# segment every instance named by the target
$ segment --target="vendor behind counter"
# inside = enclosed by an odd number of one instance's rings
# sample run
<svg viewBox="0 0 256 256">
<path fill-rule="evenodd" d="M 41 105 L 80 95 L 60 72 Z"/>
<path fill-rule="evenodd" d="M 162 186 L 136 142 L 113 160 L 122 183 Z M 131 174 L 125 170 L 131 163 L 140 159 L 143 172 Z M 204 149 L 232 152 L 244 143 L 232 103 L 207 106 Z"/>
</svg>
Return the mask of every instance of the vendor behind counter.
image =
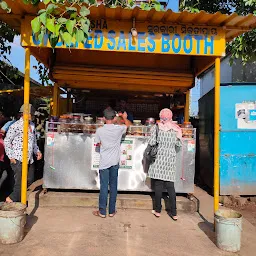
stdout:
<svg viewBox="0 0 256 256">
<path fill-rule="evenodd" d="M 164 108 L 171 108 L 173 112 L 175 121 L 178 121 L 178 123 L 183 123 L 184 110 L 185 109 L 179 106 L 184 106 L 185 99 L 184 94 L 179 94 L 178 96 L 172 97 L 168 94 L 150 94 L 132 93 L 128 94 L 123 92 L 117 91 L 92 91 L 88 93 L 84 93 L 79 91 L 74 91 L 73 94 L 76 99 L 73 105 L 72 110 L 73 113 L 82 113 L 89 114 L 93 117 L 103 117 L 103 111 L 107 108 L 113 109 L 117 112 L 127 112 L 129 121 L 140 120 L 144 124 L 147 118 L 150 117 L 155 118 L 157 121 L 159 111 Z"/>
<path fill-rule="evenodd" d="M 130 112 L 127 104 L 127 101 L 123 99 L 121 99 L 119 103 L 119 106 L 120 110 L 119 108 L 118 112 L 122 112 L 122 113 L 126 112 L 128 116 L 127 118 L 130 122 L 134 122 L 132 121 L 134 120 L 132 112 Z"/>
</svg>

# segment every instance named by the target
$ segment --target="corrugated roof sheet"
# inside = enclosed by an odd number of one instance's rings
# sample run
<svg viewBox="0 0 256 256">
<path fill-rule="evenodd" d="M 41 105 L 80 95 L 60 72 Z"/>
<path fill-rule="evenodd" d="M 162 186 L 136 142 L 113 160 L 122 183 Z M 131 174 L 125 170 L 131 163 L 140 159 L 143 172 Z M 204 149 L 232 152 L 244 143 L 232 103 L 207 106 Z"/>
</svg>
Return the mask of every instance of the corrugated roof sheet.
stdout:
<svg viewBox="0 0 256 256">
<path fill-rule="evenodd" d="M 53 93 L 53 87 L 51 86 L 44 86 L 46 87 L 40 86 L 42 87 L 31 87 L 30 90 L 30 95 L 33 97 L 39 97 L 37 98 L 44 97 L 51 97 Z M 12 94 L 17 95 L 23 97 L 24 93 L 24 89 L 13 89 L 9 90 L 0 90 L 0 94 Z"/>
<path fill-rule="evenodd" d="M 92 18 L 103 18 L 113 20 L 131 20 L 134 18 L 139 22 L 147 21 L 153 23 L 168 23 L 185 24 L 196 25 L 221 26 L 226 27 L 226 40 L 229 41 L 241 34 L 256 27 L 256 17 L 252 14 L 245 16 L 239 16 L 238 14 L 234 13 L 230 15 L 222 14 L 219 12 L 212 14 L 206 13 L 205 11 L 201 11 L 198 13 L 190 13 L 186 11 L 177 13 L 170 11 L 172 10 L 158 12 L 154 9 L 147 11 L 142 10 L 138 7 L 131 9 L 125 9 L 120 7 L 114 8 L 108 8 L 103 5 L 98 5 L 100 6 L 90 8 Z M 8 23 L 12 27 L 20 30 L 20 26 L 21 20 L 24 15 L 36 15 L 39 9 L 45 8 L 44 7 L 43 3 L 36 7 L 30 5 L 26 5 L 20 0 L 13 1 L 11 0 L 5 0 L 12 9 L 12 13 L 7 15 L 4 11 L 0 9 L 0 19 Z"/>
</svg>

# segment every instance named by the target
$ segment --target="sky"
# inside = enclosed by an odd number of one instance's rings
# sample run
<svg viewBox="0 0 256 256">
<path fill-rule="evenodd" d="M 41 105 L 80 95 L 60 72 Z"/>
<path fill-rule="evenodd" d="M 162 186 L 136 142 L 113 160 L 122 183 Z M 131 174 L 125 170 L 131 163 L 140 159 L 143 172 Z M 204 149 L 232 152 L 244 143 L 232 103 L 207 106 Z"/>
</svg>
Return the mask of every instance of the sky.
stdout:
<svg viewBox="0 0 256 256">
<path fill-rule="evenodd" d="M 178 12 L 179 2 L 179 0 L 167 0 L 168 3 L 167 8 L 168 9 L 170 9 L 175 12 Z"/>
<path fill-rule="evenodd" d="M 23 73 L 24 73 L 25 61 L 25 52 L 24 48 L 21 47 L 20 42 L 20 36 L 16 36 L 14 39 L 14 42 L 10 44 L 12 48 L 11 51 L 11 55 L 10 53 L 9 59 L 14 67 L 16 67 Z M 36 70 L 33 68 L 30 69 L 31 74 L 31 78 L 39 82 L 39 75 L 37 74 L 37 70 Z M 31 67 L 36 66 L 38 62 L 37 61 L 32 55 L 31 57 Z"/>
</svg>

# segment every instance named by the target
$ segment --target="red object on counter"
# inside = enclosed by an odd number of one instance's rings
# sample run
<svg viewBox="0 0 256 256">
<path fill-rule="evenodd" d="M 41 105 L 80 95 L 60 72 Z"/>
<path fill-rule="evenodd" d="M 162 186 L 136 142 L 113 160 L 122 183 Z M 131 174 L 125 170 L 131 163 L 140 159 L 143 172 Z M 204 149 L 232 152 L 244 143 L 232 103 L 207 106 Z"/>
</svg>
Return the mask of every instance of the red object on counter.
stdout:
<svg viewBox="0 0 256 256">
<path fill-rule="evenodd" d="M 3 134 L 1 132 L 0 134 L 0 161 L 3 162 L 4 160 L 5 153 L 4 146 Z"/>
</svg>

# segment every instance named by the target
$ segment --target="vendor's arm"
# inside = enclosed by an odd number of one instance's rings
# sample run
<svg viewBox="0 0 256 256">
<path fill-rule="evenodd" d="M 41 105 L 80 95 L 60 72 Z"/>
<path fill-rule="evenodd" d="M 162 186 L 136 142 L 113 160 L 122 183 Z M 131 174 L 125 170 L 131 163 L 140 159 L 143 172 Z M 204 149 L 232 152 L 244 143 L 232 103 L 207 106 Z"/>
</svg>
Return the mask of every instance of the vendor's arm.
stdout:
<svg viewBox="0 0 256 256">
<path fill-rule="evenodd" d="M 128 116 L 126 112 L 125 112 L 121 115 L 123 119 L 126 126 L 128 127 L 132 125 L 131 121 L 129 119 L 128 121 Z"/>
<path fill-rule="evenodd" d="M 17 135 L 17 134 L 16 130 L 14 126 L 11 126 L 8 131 L 4 140 L 4 142 L 5 150 L 6 154 L 13 164 L 14 163 L 16 162 L 15 160 L 14 151 L 13 153 L 12 143 L 14 139 Z"/>
</svg>

